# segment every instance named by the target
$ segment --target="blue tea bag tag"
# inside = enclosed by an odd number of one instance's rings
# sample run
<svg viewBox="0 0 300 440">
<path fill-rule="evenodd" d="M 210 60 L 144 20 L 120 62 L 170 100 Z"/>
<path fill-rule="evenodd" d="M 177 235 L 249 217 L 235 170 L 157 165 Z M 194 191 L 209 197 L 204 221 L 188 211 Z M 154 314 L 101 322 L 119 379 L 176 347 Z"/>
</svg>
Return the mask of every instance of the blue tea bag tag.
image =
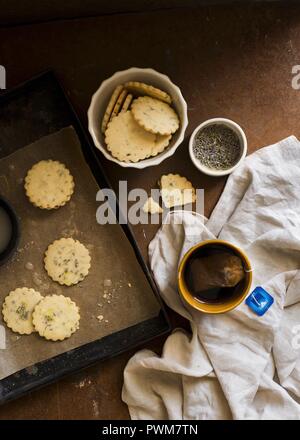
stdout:
<svg viewBox="0 0 300 440">
<path fill-rule="evenodd" d="M 252 292 L 246 299 L 246 303 L 256 314 L 260 316 L 264 315 L 274 302 L 274 298 L 264 289 L 260 286 L 257 286 Z"/>
</svg>

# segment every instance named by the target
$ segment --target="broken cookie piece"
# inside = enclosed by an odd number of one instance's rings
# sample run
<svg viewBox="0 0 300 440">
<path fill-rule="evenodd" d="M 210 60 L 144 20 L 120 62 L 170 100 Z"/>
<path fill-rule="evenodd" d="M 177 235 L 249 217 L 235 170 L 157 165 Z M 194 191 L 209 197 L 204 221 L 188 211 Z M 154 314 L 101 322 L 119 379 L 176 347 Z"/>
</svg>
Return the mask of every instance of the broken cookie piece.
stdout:
<svg viewBox="0 0 300 440">
<path fill-rule="evenodd" d="M 151 197 L 149 197 L 143 206 L 143 210 L 145 213 L 154 214 L 162 213 L 163 211 L 163 210 L 157 202 Z"/>
<path fill-rule="evenodd" d="M 159 183 L 160 185 L 162 198 L 164 205 L 168 208 L 190 204 L 196 201 L 196 192 L 192 184 L 184 177 L 177 174 L 170 174 L 162 176 Z"/>
</svg>

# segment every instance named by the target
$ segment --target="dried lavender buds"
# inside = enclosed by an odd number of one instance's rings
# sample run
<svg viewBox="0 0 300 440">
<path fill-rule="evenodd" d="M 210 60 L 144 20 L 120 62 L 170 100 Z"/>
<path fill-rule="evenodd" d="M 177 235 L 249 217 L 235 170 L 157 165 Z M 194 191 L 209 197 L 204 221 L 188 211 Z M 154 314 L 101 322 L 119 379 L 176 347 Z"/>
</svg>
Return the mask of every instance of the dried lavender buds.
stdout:
<svg viewBox="0 0 300 440">
<path fill-rule="evenodd" d="M 196 158 L 205 166 L 218 170 L 225 170 L 235 165 L 239 159 L 241 154 L 241 145 L 238 136 L 233 130 L 226 126 L 221 124 L 214 124 L 206 127 L 199 131 L 195 138 L 193 148 L 193 152 Z"/>
</svg>

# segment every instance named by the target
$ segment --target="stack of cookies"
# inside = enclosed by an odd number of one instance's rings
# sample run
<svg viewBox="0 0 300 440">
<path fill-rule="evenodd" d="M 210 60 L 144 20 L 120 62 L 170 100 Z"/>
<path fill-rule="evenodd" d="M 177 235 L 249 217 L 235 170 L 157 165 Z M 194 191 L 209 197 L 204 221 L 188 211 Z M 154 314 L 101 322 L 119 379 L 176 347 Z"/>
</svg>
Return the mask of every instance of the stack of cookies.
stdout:
<svg viewBox="0 0 300 440">
<path fill-rule="evenodd" d="M 132 82 L 116 86 L 110 99 L 103 118 L 101 128 L 102 132 L 105 136 L 105 140 L 107 148 L 114 157 L 123 162 L 137 162 L 158 154 L 162 152 L 167 148 L 174 133 L 178 130 L 180 123 L 179 118 L 175 111 L 171 106 L 172 102 L 171 96 L 165 92 L 153 86 L 139 82 Z"/>
</svg>

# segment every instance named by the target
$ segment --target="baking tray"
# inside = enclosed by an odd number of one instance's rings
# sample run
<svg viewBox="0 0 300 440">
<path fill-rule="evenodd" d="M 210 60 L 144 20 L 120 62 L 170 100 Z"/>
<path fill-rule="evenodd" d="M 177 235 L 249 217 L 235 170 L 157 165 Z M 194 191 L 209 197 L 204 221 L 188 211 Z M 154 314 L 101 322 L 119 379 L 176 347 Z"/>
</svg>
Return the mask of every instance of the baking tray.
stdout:
<svg viewBox="0 0 300 440">
<path fill-rule="evenodd" d="M 72 106 L 55 75 L 51 70 L 41 74 L 0 96 L 0 158 L 4 157 L 42 137 L 72 125 L 78 135 L 84 157 L 100 187 L 112 188 L 108 180 L 92 145 L 89 137 L 83 128 Z M 37 388 L 53 382 L 71 373 L 124 352 L 150 340 L 157 336 L 167 333 L 170 329 L 170 323 L 154 281 L 135 240 L 132 230 L 128 224 L 121 224 L 123 229 L 130 243 L 151 287 L 159 302 L 161 309 L 157 317 L 147 320 L 135 325 L 47 360 L 34 365 L 35 375 L 31 374 L 30 369 L 24 369 L 0 381 L 0 404 L 16 398 Z M 117 215 L 120 210 L 117 206 Z"/>
</svg>

